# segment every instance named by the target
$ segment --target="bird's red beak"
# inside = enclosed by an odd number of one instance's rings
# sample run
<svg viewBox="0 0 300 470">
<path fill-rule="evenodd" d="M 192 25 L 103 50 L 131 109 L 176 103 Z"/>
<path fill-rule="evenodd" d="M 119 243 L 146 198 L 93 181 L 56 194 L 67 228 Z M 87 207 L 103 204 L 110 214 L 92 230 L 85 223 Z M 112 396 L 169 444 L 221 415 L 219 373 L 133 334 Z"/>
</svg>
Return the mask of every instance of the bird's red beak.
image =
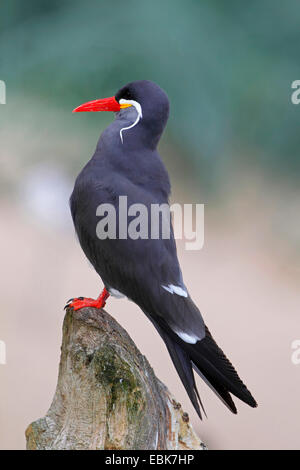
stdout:
<svg viewBox="0 0 300 470">
<path fill-rule="evenodd" d="M 109 111 L 116 112 L 120 111 L 120 109 L 130 106 L 131 105 L 121 105 L 116 101 L 115 97 L 108 97 L 110 98 L 99 99 L 87 102 L 77 107 L 72 111 L 75 112 L 88 112 Z"/>
</svg>

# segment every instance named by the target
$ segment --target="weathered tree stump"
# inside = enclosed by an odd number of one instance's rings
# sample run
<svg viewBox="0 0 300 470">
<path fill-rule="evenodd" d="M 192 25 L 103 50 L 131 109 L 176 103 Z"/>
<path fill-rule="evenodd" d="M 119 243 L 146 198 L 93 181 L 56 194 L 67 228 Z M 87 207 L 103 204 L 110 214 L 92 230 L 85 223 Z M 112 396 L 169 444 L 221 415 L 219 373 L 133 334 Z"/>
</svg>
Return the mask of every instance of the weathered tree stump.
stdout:
<svg viewBox="0 0 300 470">
<path fill-rule="evenodd" d="M 145 449 L 149 450 L 160 449 L 204 449 L 204 445 L 193 430 L 189 422 L 189 418 L 167 389 L 156 377 L 146 358 L 141 354 L 127 333 L 106 311 L 86 308 L 75 312 L 68 310 L 65 317 L 63 327 L 63 337 L 58 382 L 54 398 L 47 415 L 30 424 L 26 431 L 27 449 L 127 449 L 134 450 Z"/>
</svg>

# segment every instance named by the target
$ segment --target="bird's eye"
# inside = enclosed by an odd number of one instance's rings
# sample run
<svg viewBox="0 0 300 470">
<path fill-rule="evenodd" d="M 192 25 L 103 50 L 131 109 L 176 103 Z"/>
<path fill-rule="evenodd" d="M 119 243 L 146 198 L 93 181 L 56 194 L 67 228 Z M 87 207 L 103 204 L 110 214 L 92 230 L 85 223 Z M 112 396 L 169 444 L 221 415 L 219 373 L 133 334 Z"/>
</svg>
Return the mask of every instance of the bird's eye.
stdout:
<svg viewBox="0 0 300 470">
<path fill-rule="evenodd" d="M 132 99 L 132 95 L 131 95 L 130 91 L 127 90 L 123 95 L 122 98 L 127 100 L 131 100 Z"/>
<path fill-rule="evenodd" d="M 120 90 L 115 97 L 118 102 L 121 100 L 119 99 L 129 100 L 133 100 L 135 99 L 133 95 L 130 90 L 126 89 L 124 90 Z"/>
</svg>

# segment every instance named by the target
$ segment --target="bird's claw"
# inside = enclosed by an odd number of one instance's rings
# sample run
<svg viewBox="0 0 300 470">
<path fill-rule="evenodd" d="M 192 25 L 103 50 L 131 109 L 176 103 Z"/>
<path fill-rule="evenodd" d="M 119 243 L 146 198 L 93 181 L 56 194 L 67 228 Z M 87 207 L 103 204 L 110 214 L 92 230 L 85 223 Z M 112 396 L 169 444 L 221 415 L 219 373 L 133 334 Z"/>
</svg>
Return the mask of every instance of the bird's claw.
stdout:
<svg viewBox="0 0 300 470">
<path fill-rule="evenodd" d="M 67 303 L 64 308 L 64 310 L 69 309 L 73 309 L 74 311 L 78 310 L 82 308 L 91 307 L 95 308 L 100 309 L 105 306 L 105 301 L 100 299 L 94 300 L 96 299 L 82 297 L 78 297 L 76 298 L 71 298 Z"/>
</svg>

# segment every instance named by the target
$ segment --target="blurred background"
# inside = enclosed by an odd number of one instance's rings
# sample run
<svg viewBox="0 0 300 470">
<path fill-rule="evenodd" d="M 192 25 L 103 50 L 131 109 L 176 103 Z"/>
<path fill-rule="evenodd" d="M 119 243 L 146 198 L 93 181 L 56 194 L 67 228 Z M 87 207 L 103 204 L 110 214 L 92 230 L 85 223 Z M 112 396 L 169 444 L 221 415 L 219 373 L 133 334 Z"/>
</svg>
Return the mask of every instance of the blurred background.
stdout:
<svg viewBox="0 0 300 470">
<path fill-rule="evenodd" d="M 68 298 L 81 295 L 96 297 L 103 285 L 86 260 L 75 237 L 68 206 L 68 200 L 75 177 L 93 153 L 99 135 L 114 117 L 109 113 L 71 114 L 72 108 L 89 100 L 113 95 L 126 82 L 142 79 L 153 80 L 167 91 L 171 104 L 170 120 L 159 148 L 173 182 L 172 202 L 205 203 L 205 245 L 201 251 L 185 251 L 183 241 L 177 244 L 185 281 L 213 334 L 257 399 L 259 406 L 255 411 L 238 402 L 239 414 L 232 416 L 201 380 L 197 381 L 209 419 L 199 422 L 173 367 L 163 343 L 145 317 L 133 303 L 111 299 L 106 309 L 124 326 L 150 362 L 159 378 L 167 385 L 190 415 L 194 427 L 210 449 L 295 449 L 300 447 L 299 393 L 300 366 L 292 363 L 292 341 L 300 338 L 299 312 L 300 242 L 299 133 L 300 107 L 291 103 L 291 83 L 300 77 L 299 49 L 300 39 L 299 21 L 300 5 L 297 0 L 254 0 L 250 2 L 211 0 L 166 1 L 51 0 L 11 0 L 0 4 L 0 77 L 7 85 L 7 103 L 0 106 L 0 141 L 1 163 L 0 182 L 1 300 L 0 339 L 7 344 L 7 365 L 0 365 L 0 448 L 21 449 L 25 447 L 24 431 L 29 423 L 45 414 L 52 400 L 57 378 L 64 304 Z"/>
</svg>

